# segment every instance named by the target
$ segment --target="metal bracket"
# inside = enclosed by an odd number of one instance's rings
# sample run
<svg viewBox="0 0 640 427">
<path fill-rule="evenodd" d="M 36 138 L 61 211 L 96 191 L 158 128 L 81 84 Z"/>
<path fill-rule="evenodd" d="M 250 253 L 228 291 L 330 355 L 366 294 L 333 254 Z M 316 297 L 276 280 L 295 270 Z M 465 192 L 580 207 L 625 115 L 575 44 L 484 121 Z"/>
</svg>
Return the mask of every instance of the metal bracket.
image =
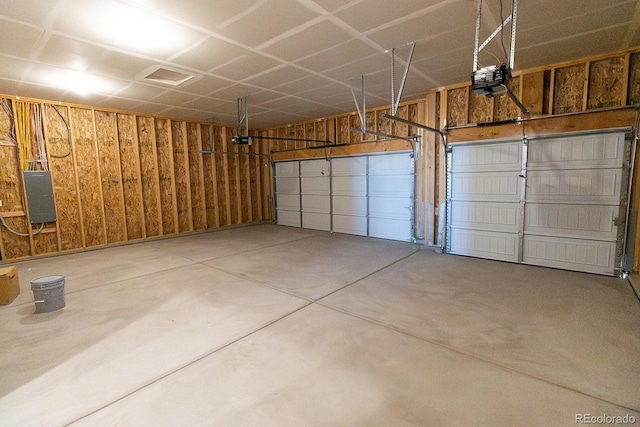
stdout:
<svg viewBox="0 0 640 427">
<path fill-rule="evenodd" d="M 243 98 L 237 98 L 237 113 L 238 111 L 237 120 L 237 135 L 242 136 L 249 137 L 248 108 L 248 97 L 244 96 Z"/>
<path fill-rule="evenodd" d="M 391 51 L 391 88 L 392 94 L 391 101 L 392 115 L 396 116 L 399 104 L 408 74 L 409 69 L 415 48 L 415 42 L 410 43 L 410 44 L 410 49 L 402 79 L 397 93 L 396 95 L 395 88 L 395 47 Z"/>
<path fill-rule="evenodd" d="M 478 0 L 478 7 L 476 23 L 475 42 L 474 48 L 473 71 L 474 72 L 478 70 L 478 57 L 479 53 L 498 33 L 503 31 L 504 27 L 511 21 L 511 31 L 510 48 L 508 69 L 512 70 L 514 66 L 515 38 L 517 14 L 517 0 L 512 0 L 512 8 L 511 13 L 481 45 L 479 44 L 480 38 L 481 15 L 482 9 L 482 0 Z"/>
<path fill-rule="evenodd" d="M 352 85 L 350 87 L 353 98 L 356 105 L 357 113 L 361 121 L 362 133 L 366 133 L 366 94 L 365 77 L 364 73 L 361 77 L 361 96 L 362 108 L 360 108 L 360 104 L 357 99 L 356 94 Z"/>
</svg>

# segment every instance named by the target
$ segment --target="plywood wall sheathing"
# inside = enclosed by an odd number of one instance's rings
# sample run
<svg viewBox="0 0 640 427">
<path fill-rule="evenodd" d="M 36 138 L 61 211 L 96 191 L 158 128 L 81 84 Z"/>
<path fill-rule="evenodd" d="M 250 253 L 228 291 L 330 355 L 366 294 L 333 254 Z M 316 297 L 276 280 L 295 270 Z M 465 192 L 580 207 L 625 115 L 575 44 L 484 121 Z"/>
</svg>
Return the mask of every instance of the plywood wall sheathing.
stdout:
<svg viewBox="0 0 640 427">
<path fill-rule="evenodd" d="M 618 106 L 624 105 L 624 98 L 626 98 L 626 86 L 625 77 L 627 68 L 627 64 L 624 56 L 621 56 L 593 62 L 590 65 L 588 89 L 587 109 L 593 109 Z"/>
<path fill-rule="evenodd" d="M 473 124 L 491 122 L 493 119 L 493 105 L 492 98 L 476 94 L 471 91 L 469 97 L 469 123 Z"/>
<path fill-rule="evenodd" d="M 315 140 L 316 138 L 315 126 L 315 122 L 309 122 L 305 124 L 304 138 L 311 140 Z M 314 142 L 308 142 L 308 147 L 315 147 L 317 144 Z"/>
<path fill-rule="evenodd" d="M 170 121 L 171 131 L 172 146 L 174 175 L 175 199 L 178 218 L 178 232 L 193 231 L 191 197 L 190 182 L 188 148 L 186 126 L 186 122 L 182 121 Z"/>
<path fill-rule="evenodd" d="M 511 120 L 521 116 L 521 112 L 517 104 L 506 94 L 493 97 L 494 103 L 494 116 L 493 120 L 497 122 Z M 513 93 L 518 96 L 520 89 L 520 76 L 515 76 L 508 82 L 508 86 Z"/>
<path fill-rule="evenodd" d="M 2 141 L 0 148 L 0 199 L 3 203 L 0 212 L 10 227 L 16 231 L 22 233 L 28 232 L 28 226 L 26 222 L 26 213 L 23 207 L 23 197 L 20 178 L 21 170 L 18 149 L 11 140 L 11 132 L 12 120 L 0 109 L 0 137 Z M 28 237 L 24 237 L 13 234 L 0 224 L 0 236 L 2 240 L 2 259 L 9 259 L 30 256 L 30 242 Z"/>
<path fill-rule="evenodd" d="M 366 125 L 366 129 L 369 131 L 377 131 L 376 122 L 376 116 L 375 112 L 370 111 L 366 113 L 365 117 Z M 364 140 L 369 140 L 369 141 L 377 139 L 378 137 L 374 135 L 370 134 L 365 134 L 361 136 L 363 141 Z"/>
<path fill-rule="evenodd" d="M 121 166 L 116 117 L 115 113 L 99 111 L 94 111 L 96 133 L 104 207 L 107 243 L 123 242 L 128 240 L 127 233 L 123 186 L 121 172 Z"/>
<path fill-rule="evenodd" d="M 272 197 L 273 193 L 272 186 L 273 182 L 271 162 L 269 146 L 266 142 L 260 145 L 260 148 L 262 156 L 260 157 L 262 174 L 262 185 L 263 187 L 262 194 L 264 198 L 263 209 L 263 219 L 273 219 L 272 212 L 273 207 L 272 202 Z M 271 136 L 271 130 L 266 134 Z"/>
<path fill-rule="evenodd" d="M 240 210 L 241 204 L 241 197 L 239 185 L 239 169 L 238 165 L 239 161 L 237 153 L 237 147 L 232 144 L 232 132 L 229 128 L 226 133 L 226 137 L 224 143 L 224 152 L 229 153 L 224 157 L 227 161 L 227 183 L 228 199 L 227 197 L 229 215 L 228 219 L 230 224 L 238 224 L 241 222 L 242 214 Z"/>
<path fill-rule="evenodd" d="M 89 109 L 72 107 L 70 124 L 74 147 L 74 156 L 76 164 L 76 177 L 78 183 L 80 198 L 80 216 L 82 220 L 84 241 L 84 247 L 93 247 L 107 244 L 104 212 L 102 208 L 104 204 L 101 181 L 98 155 L 97 151 L 93 112 Z"/>
<path fill-rule="evenodd" d="M 240 209 L 239 215 L 240 223 L 248 222 L 252 221 L 253 214 L 251 193 L 252 191 L 250 173 L 250 164 L 251 164 L 248 153 L 250 146 L 244 145 L 236 147 L 239 154 L 238 157 L 238 178 L 240 197 L 239 203 Z"/>
<path fill-rule="evenodd" d="M 137 131 L 140 155 L 140 163 L 144 209 L 145 229 L 147 237 L 160 236 L 164 234 L 162 218 L 158 160 L 155 131 L 155 120 L 151 117 L 137 116 Z"/>
<path fill-rule="evenodd" d="M 448 106 L 447 117 L 447 123 L 449 127 L 453 127 L 466 125 L 468 120 L 467 116 L 468 106 L 468 87 L 461 87 L 463 88 L 452 89 L 447 91 L 447 102 Z"/>
<path fill-rule="evenodd" d="M 207 228 L 207 217 L 204 185 L 205 186 L 203 165 L 202 142 L 203 142 L 201 128 L 206 126 L 193 123 L 187 123 L 187 135 L 188 157 L 191 197 L 192 217 L 193 230 L 202 230 Z"/>
<path fill-rule="evenodd" d="M 205 197 L 206 219 L 209 228 L 214 227 L 220 227 L 220 223 L 218 195 L 217 170 L 218 169 L 217 160 L 217 156 L 213 153 L 203 154 L 202 160 Z M 220 139 L 220 127 L 209 125 L 202 125 L 201 130 L 201 137 L 203 149 L 207 151 L 215 151 L 212 138 Z"/>
<path fill-rule="evenodd" d="M 382 113 L 390 114 L 390 109 L 382 109 L 384 110 L 379 110 L 375 111 L 376 117 L 377 128 L 373 130 L 388 134 L 393 134 L 393 123 L 389 120 L 382 117 Z"/>
<path fill-rule="evenodd" d="M 54 109 L 56 107 L 69 124 L 69 107 L 46 105 L 44 110 L 46 118 L 45 122 L 46 144 L 53 187 L 57 218 L 56 225 L 59 231 L 58 241 L 58 249 L 62 251 L 81 248 L 83 246 L 82 239 L 82 230 L 80 222 L 79 193 L 75 176 L 74 153 L 69 147 L 69 136 L 67 127 L 65 123 Z"/>
<path fill-rule="evenodd" d="M 251 166 L 251 173 L 250 173 L 252 185 L 252 191 L 251 193 L 252 197 L 253 219 L 258 222 L 264 218 L 263 209 L 262 204 L 263 206 L 262 174 L 260 148 L 264 144 L 264 140 L 258 139 L 251 147 L 251 153 L 252 155 L 249 159 Z M 263 132 L 258 132 L 261 137 Z"/>
<path fill-rule="evenodd" d="M 347 143 L 352 142 L 350 139 L 351 134 L 350 129 L 350 116 L 342 116 L 337 118 L 337 129 L 338 143 Z"/>
<path fill-rule="evenodd" d="M 219 134 L 215 134 L 214 143 L 216 153 L 217 175 L 216 181 L 219 207 L 220 226 L 230 225 L 234 223 L 231 214 L 229 166 L 229 157 L 227 153 L 227 134 L 228 132 L 226 127 L 220 127 Z M 233 130 L 229 129 L 230 137 Z"/>
<path fill-rule="evenodd" d="M 409 135 L 409 126 L 404 123 L 397 122 L 393 124 L 393 131 L 395 135 L 399 135 L 404 136 Z M 408 105 L 401 105 L 398 109 L 396 115 L 401 118 L 409 120 L 409 109 Z"/>
<path fill-rule="evenodd" d="M 294 138 L 296 139 L 295 144 L 295 149 L 302 149 L 307 147 L 307 142 L 303 141 L 299 141 L 305 139 L 305 128 L 304 124 L 298 124 L 296 125 L 295 126 L 295 134 Z"/>
<path fill-rule="evenodd" d="M 120 157 L 120 167 L 121 171 L 126 223 L 127 240 L 133 240 L 145 238 L 146 236 L 144 217 L 144 207 L 140 163 L 139 146 L 138 142 L 136 120 L 135 116 L 127 114 L 116 114 L 118 137 L 118 142 Z"/>
<path fill-rule="evenodd" d="M 582 111 L 584 93 L 585 71 L 585 64 L 578 64 L 562 68 L 555 69 L 553 107 L 552 114 L 562 114 Z"/>
<path fill-rule="evenodd" d="M 629 62 L 629 71 L 627 103 L 628 105 L 632 105 L 640 103 L 640 52 L 630 55 Z"/>
<path fill-rule="evenodd" d="M 160 189 L 160 207 L 162 215 L 163 234 L 166 235 L 178 233 L 178 212 L 176 204 L 176 193 L 174 167 L 174 160 L 172 144 L 170 120 L 166 119 L 155 119 L 156 146 L 158 161 L 158 170 Z"/>
<path fill-rule="evenodd" d="M 537 71 L 539 72 L 530 73 L 521 75 L 522 85 L 522 96 L 521 101 L 526 108 L 529 109 L 531 116 L 538 116 L 543 114 L 544 108 L 545 76 L 545 71 Z"/>
<path fill-rule="evenodd" d="M 361 134 L 363 133 L 353 131 L 352 129 L 362 129 L 362 123 L 359 114 L 353 114 L 349 116 L 349 136 L 347 141 L 351 143 L 358 143 L 363 142 L 365 135 Z"/>
</svg>

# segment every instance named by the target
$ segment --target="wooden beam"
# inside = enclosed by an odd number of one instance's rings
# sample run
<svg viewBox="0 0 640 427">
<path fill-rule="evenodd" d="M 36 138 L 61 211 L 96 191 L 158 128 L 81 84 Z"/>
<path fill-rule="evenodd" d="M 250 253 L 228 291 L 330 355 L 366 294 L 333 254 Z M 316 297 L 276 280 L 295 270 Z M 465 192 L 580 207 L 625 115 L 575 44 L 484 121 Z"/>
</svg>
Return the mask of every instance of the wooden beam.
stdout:
<svg viewBox="0 0 640 427">
<path fill-rule="evenodd" d="M 316 148 L 278 152 L 272 154 L 272 160 L 277 161 L 319 158 L 327 157 L 346 156 L 378 152 L 387 152 L 407 150 L 411 150 L 411 144 L 404 140 L 390 140 L 379 142 L 366 142 L 354 144 L 342 145 L 334 147 Z"/>
<path fill-rule="evenodd" d="M 532 137 L 562 133 L 594 130 L 612 128 L 622 128 L 631 127 L 635 124 L 636 110 L 631 107 L 624 108 L 568 114 L 555 116 L 546 116 L 524 120 L 525 132 L 528 137 Z M 520 138 L 523 134 L 523 124 L 513 123 L 457 128 L 449 129 L 447 135 L 449 143 L 453 143 L 512 138 Z"/>
</svg>

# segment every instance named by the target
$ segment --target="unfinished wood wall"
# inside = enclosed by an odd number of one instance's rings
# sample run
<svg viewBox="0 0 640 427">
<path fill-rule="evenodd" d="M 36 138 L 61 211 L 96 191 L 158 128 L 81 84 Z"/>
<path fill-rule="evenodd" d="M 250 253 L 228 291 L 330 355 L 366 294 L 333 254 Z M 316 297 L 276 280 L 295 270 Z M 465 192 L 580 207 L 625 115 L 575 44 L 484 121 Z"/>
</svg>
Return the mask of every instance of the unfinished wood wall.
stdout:
<svg viewBox="0 0 640 427">
<path fill-rule="evenodd" d="M 523 71 L 511 79 L 509 87 L 530 112 L 531 117 L 582 112 L 612 107 L 623 107 L 640 103 L 640 48 L 629 51 Z M 440 109 L 445 113 L 439 117 L 441 127 L 453 128 L 472 124 L 497 122 L 510 120 L 524 116 L 515 103 L 506 95 L 487 98 L 482 95 L 477 95 L 470 89 L 470 82 L 435 91 L 440 95 Z"/>
<path fill-rule="evenodd" d="M 255 135 L 251 146 L 237 146 L 230 143 L 234 130 L 210 124 L 141 116 L 127 113 L 99 110 L 84 106 L 51 104 L 37 100 L 17 100 L 3 96 L 12 103 L 14 118 L 0 110 L 0 214 L 13 230 L 24 235 L 17 235 L 0 225 L 0 256 L 3 261 L 17 260 L 44 254 L 79 250 L 270 219 L 272 213 L 270 190 L 269 146 Z M 41 224 L 30 224 L 18 147 L 11 136 L 12 128 L 18 121 L 18 103 L 40 106 L 49 168 L 52 178 L 57 220 L 47 225 L 38 233 Z"/>
<path fill-rule="evenodd" d="M 268 136 L 273 138 L 296 139 L 295 141 L 287 140 L 272 140 L 269 145 L 271 151 L 275 152 L 293 150 L 301 150 L 317 148 L 330 144 L 354 144 L 376 140 L 380 138 L 370 134 L 363 134 L 352 129 L 363 129 L 359 117 L 356 113 L 316 120 L 268 130 Z M 407 137 L 420 133 L 417 128 L 400 123 L 393 122 L 382 117 L 383 113 L 391 114 L 389 106 L 370 110 L 366 112 L 366 130 L 379 132 L 402 137 Z M 422 123 L 424 119 L 421 114 L 424 108 L 424 101 L 415 101 L 400 105 L 397 112 L 398 117 Z M 366 150 L 375 150 L 374 146 L 369 145 Z M 299 141 L 305 139 L 311 141 Z"/>
</svg>

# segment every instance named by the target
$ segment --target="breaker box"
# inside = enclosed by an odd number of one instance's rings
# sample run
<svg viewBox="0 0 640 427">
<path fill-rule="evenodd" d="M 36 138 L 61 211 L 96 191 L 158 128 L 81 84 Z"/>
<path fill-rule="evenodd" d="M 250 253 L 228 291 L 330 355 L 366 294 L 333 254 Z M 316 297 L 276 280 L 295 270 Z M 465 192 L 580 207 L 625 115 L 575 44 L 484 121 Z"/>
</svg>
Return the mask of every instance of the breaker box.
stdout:
<svg viewBox="0 0 640 427">
<path fill-rule="evenodd" d="M 25 171 L 24 174 L 25 189 L 26 189 L 29 214 L 30 220 L 32 224 L 36 224 L 47 223 L 56 221 L 56 214 L 51 175 L 49 171 Z"/>
</svg>

